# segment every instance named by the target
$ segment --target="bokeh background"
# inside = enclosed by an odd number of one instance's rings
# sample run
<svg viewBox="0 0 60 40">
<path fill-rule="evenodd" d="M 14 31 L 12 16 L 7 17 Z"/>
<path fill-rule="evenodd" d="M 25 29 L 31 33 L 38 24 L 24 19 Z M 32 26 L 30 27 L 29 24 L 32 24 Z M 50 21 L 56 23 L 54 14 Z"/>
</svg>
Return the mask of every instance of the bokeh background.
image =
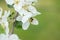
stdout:
<svg viewBox="0 0 60 40">
<path fill-rule="evenodd" d="M 30 25 L 29 29 L 25 31 L 23 30 L 22 29 L 20 25 L 20 28 L 15 27 L 14 32 L 16 34 L 23 40 L 60 40 L 60 0 L 38 0 L 38 4 L 37 2 L 35 6 L 36 7 L 38 11 L 42 13 L 42 14 L 35 17 L 38 19 L 39 23 L 40 24 L 36 26 L 34 25 Z M 1 6 L 4 10 L 8 10 L 9 9 L 6 4 L 5 1 L 6 0 L 0 0 L 0 8 Z M 1 26 L 0 28 L 0 33 L 3 33 L 4 32 Z M 11 8 L 11 10 L 12 10 L 12 9 Z M 11 26 L 11 25 L 10 24 L 10 26 Z"/>
</svg>

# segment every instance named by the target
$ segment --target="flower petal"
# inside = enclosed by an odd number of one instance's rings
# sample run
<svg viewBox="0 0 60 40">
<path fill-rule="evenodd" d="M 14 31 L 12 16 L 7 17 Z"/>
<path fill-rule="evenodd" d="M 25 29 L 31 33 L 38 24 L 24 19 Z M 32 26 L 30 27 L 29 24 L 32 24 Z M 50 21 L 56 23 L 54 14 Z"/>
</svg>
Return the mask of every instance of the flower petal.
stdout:
<svg viewBox="0 0 60 40">
<path fill-rule="evenodd" d="M 7 36 L 9 33 L 9 31 L 8 22 L 3 23 L 5 24 L 5 32 Z"/>
<path fill-rule="evenodd" d="M 4 16 L 2 16 L 7 18 L 10 14 L 10 11 L 11 10 L 7 11 L 4 12 Z"/>
<path fill-rule="evenodd" d="M 9 40 L 20 40 L 16 34 L 13 34 L 9 36 Z"/>
<path fill-rule="evenodd" d="M 21 9 L 22 7 L 22 3 L 20 6 L 20 4 L 16 4 L 12 7 L 14 7 L 15 11 L 19 12 Z"/>
<path fill-rule="evenodd" d="M 21 21 L 22 20 L 22 16 L 18 16 L 16 19 L 17 21 Z"/>
<path fill-rule="evenodd" d="M 19 12 L 24 4 L 24 0 L 20 0 L 18 4 L 14 4 L 14 6 L 13 6 L 16 11 Z"/>
<path fill-rule="evenodd" d="M 8 36 L 5 34 L 0 34 L 0 40 L 20 40 L 16 34 L 13 34 Z"/>
<path fill-rule="evenodd" d="M 0 34 L 0 40 L 8 40 L 8 36 L 7 36 L 4 34 Z"/>
<path fill-rule="evenodd" d="M 14 0 L 5 0 L 7 4 L 12 5 L 14 2 Z"/>
<path fill-rule="evenodd" d="M 32 20 L 31 24 L 36 25 L 38 25 L 39 24 L 37 19 L 33 18 L 33 22 Z"/>
<path fill-rule="evenodd" d="M 6 18 L 2 18 L 2 22 L 4 25 L 5 32 L 8 36 L 9 32 L 9 27 L 7 26 L 9 26 L 8 22 Z"/>
<path fill-rule="evenodd" d="M 22 16 L 28 14 L 28 10 L 27 12 L 26 10 L 22 8 L 19 12 L 20 15 Z"/>
<path fill-rule="evenodd" d="M 29 20 L 32 16 L 33 15 L 29 12 L 28 11 L 27 15 L 23 16 L 22 21 L 24 24 L 27 20 L 28 22 L 28 18 Z"/>
<path fill-rule="evenodd" d="M 27 22 L 22 24 L 22 28 L 23 30 L 27 30 L 28 29 L 30 24 L 28 20 Z"/>
<path fill-rule="evenodd" d="M 28 9 L 31 13 L 32 12 L 33 15 L 35 16 L 40 14 L 41 13 L 37 11 L 36 8 L 31 5 L 28 7 Z"/>
</svg>

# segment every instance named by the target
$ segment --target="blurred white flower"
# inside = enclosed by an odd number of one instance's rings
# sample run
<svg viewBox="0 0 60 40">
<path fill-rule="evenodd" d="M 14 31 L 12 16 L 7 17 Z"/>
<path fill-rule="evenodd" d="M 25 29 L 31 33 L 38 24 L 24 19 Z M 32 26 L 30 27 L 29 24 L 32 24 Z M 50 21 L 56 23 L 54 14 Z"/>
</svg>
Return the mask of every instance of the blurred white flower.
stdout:
<svg viewBox="0 0 60 40">
<path fill-rule="evenodd" d="M 2 15 L 2 19 L 0 20 L 2 20 L 2 24 L 4 24 L 5 30 L 7 35 L 9 32 L 9 27 L 8 29 L 9 23 L 8 22 L 8 18 L 10 14 L 10 9 L 9 11 L 5 11 L 3 17 Z"/>
<path fill-rule="evenodd" d="M 27 11 L 23 9 L 21 9 L 20 13 L 21 11 L 21 15 L 19 12 L 20 15 L 18 17 L 20 16 L 21 21 L 24 23 L 30 18 L 33 16 L 32 13 Z M 22 17 L 22 18 L 21 19 L 21 17 Z"/>
<path fill-rule="evenodd" d="M 35 7 L 31 5 L 30 5 L 26 7 L 28 9 L 26 10 L 22 8 L 19 12 L 20 16 L 21 16 L 20 19 L 22 17 L 22 20 L 23 23 L 25 23 L 29 18 L 34 17 L 40 14 L 41 14 L 41 13 L 37 11 Z M 23 16 L 24 16 L 23 18 L 22 15 Z"/>
<path fill-rule="evenodd" d="M 16 0 L 14 6 L 13 6 L 15 10 L 15 11 L 19 12 L 24 4 L 25 4 L 24 0 Z"/>
<path fill-rule="evenodd" d="M 29 27 L 30 23 L 34 25 L 38 25 L 39 24 L 37 19 L 33 18 L 30 18 L 29 20 L 22 24 L 22 28 L 25 30 L 27 30 Z"/>
<path fill-rule="evenodd" d="M 19 13 L 19 16 L 15 19 L 18 21 L 22 21 L 22 28 L 25 30 L 27 30 L 30 24 L 30 23 L 35 25 L 39 24 L 38 23 L 37 19 L 34 18 L 35 16 L 41 14 L 41 13 L 37 11 L 35 7 L 31 5 L 35 2 L 37 2 L 37 0 L 14 0 L 14 5 L 13 6 L 15 10 L 15 11 Z M 34 20 L 30 21 L 32 17 L 32 19 Z"/>
<path fill-rule="evenodd" d="M 30 23 L 34 25 L 38 25 L 38 23 L 37 19 L 33 18 L 36 16 L 40 14 L 41 14 L 41 13 L 37 11 L 35 7 L 30 4 L 29 5 L 25 5 L 21 8 L 22 9 L 17 12 L 20 14 L 16 19 L 18 21 L 22 21 L 22 26 L 23 30 L 27 30 L 29 27 Z M 34 20 L 30 21 L 32 17 L 32 19 Z M 31 2 L 32 2 L 32 1 L 31 0 Z"/>
<path fill-rule="evenodd" d="M 20 15 L 24 13 L 21 13 L 22 11 L 20 11 L 24 9 L 24 12 L 25 10 L 28 10 L 29 5 L 32 5 L 32 3 L 36 2 L 37 0 L 5 0 L 7 4 L 9 4 L 9 5 L 13 5 L 14 9 L 15 9 L 15 11 L 16 11 L 21 14 Z M 13 4 L 14 4 L 14 5 Z"/>
<path fill-rule="evenodd" d="M 38 25 L 39 24 L 37 19 L 32 17 L 30 18 L 29 19 L 26 15 L 26 17 L 22 16 L 24 17 L 19 16 L 15 19 L 18 21 L 23 21 L 22 25 L 22 29 L 25 30 L 27 30 L 29 27 L 30 23 L 34 25 Z M 28 16 L 29 16 L 29 15 L 28 14 Z M 27 21 L 27 19 L 28 19 L 28 20 Z M 25 21 L 26 21 L 26 22 L 25 23 Z"/>
<path fill-rule="evenodd" d="M 8 36 L 5 34 L 0 34 L 0 40 L 20 40 L 16 34 L 8 35 Z"/>
<path fill-rule="evenodd" d="M 10 14 L 10 10 L 8 11 L 4 11 L 4 14 L 2 14 L 3 11 L 1 7 L 0 9 L 0 24 L 4 27 L 5 33 L 6 34 L 0 34 L 0 40 L 20 40 L 16 34 L 13 34 L 9 35 L 9 28 L 8 25 L 9 27 L 8 18 Z"/>
<path fill-rule="evenodd" d="M 17 12 L 21 9 L 25 2 L 23 1 L 25 0 L 5 0 L 8 5 L 13 5 L 14 8 Z"/>
<path fill-rule="evenodd" d="M 29 6 L 28 7 L 28 11 L 30 11 L 33 15 L 34 16 L 40 15 L 41 13 L 37 11 L 35 7 L 31 5 Z"/>
<path fill-rule="evenodd" d="M 35 2 L 36 0 L 22 0 L 22 1 L 20 0 L 19 4 L 14 5 L 14 8 L 16 10 L 16 12 L 18 12 L 20 15 L 23 16 L 24 14 L 28 14 L 32 12 L 28 12 L 28 11 L 30 11 L 30 9 L 32 10 L 32 7 L 34 11 L 33 12 L 38 12 L 36 10 L 35 7 L 32 6 L 32 3 Z M 28 13 L 26 13 L 27 11 Z M 30 8 L 30 9 L 29 8 Z"/>
<path fill-rule="evenodd" d="M 0 23 L 3 27 L 5 30 L 6 34 L 10 33 L 9 32 L 9 31 L 8 24 L 9 26 L 8 21 L 8 17 L 10 14 L 10 9 L 9 11 L 5 11 L 3 16 L 2 13 L 2 7 L 0 10 L 1 15 L 0 13 Z"/>
<path fill-rule="evenodd" d="M 22 26 L 23 30 L 27 30 L 29 27 L 30 23 L 34 25 L 38 25 L 38 23 L 37 19 L 34 18 L 35 16 L 40 14 L 42 13 L 40 13 L 36 10 L 37 9 L 32 6 L 29 6 L 28 8 L 29 12 L 25 10 L 21 10 L 21 12 L 23 15 L 24 16 L 19 16 L 15 19 L 18 21 L 22 21 Z"/>
</svg>

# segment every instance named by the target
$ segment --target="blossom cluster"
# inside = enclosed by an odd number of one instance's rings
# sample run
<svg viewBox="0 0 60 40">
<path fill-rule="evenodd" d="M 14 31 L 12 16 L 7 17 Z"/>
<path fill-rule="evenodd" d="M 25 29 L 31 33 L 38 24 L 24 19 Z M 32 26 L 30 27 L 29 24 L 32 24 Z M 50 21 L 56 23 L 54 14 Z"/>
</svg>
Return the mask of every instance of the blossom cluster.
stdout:
<svg viewBox="0 0 60 40">
<path fill-rule="evenodd" d="M 9 25 L 8 18 L 10 14 L 10 10 L 7 11 L 7 10 L 4 11 L 4 15 L 3 13 L 3 9 L 1 7 L 0 9 L 0 23 L 4 29 L 5 31 L 5 33 L 4 34 L 0 34 L 0 40 L 20 40 L 16 34 L 11 34 L 10 36 L 9 31 L 9 26 L 8 28 Z"/>
<path fill-rule="evenodd" d="M 13 8 L 14 8 L 16 12 L 18 12 L 19 15 L 18 16 L 16 19 L 17 21 L 21 21 L 22 23 L 22 28 L 23 30 L 27 30 L 30 24 L 30 23 L 34 25 L 38 25 L 38 22 L 36 18 L 34 18 L 35 16 L 40 14 L 32 4 L 35 4 L 33 3 L 38 1 L 36 0 L 6 0 L 6 3 L 9 5 L 13 6 Z"/>
<path fill-rule="evenodd" d="M 34 17 L 40 14 L 41 14 L 41 13 L 37 11 L 35 7 L 34 8 L 33 4 L 38 1 L 36 0 L 5 0 L 7 4 L 8 5 L 12 6 L 16 12 L 16 14 L 20 14 L 14 19 L 17 21 L 21 21 L 22 23 L 22 28 L 23 30 L 27 30 L 28 29 L 30 24 L 37 25 L 39 24 L 37 19 L 35 18 Z M 6 34 L 1 34 L 0 36 L 1 40 L 5 40 L 3 39 L 10 40 L 19 40 L 18 36 L 15 34 L 11 34 L 10 36 L 9 31 L 8 25 L 9 26 L 8 18 L 11 13 L 9 9 L 9 11 L 6 11 L 5 9 L 4 14 L 3 16 L 2 13 L 3 12 L 2 8 L 0 8 L 0 24 L 3 25 L 4 25 L 4 27 Z"/>
</svg>

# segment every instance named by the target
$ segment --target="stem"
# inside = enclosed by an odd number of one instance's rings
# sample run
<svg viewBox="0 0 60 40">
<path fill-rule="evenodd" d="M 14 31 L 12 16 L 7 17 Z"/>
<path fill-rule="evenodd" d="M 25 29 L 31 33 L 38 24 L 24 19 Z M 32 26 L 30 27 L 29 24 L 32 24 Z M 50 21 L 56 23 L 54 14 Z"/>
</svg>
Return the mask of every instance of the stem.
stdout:
<svg viewBox="0 0 60 40">
<path fill-rule="evenodd" d="M 17 20 L 15 20 L 19 14 L 17 13 L 19 12 L 16 12 L 16 16 L 13 18 L 14 20 L 12 28 L 10 34 L 13 34 L 14 32 L 14 28 L 16 23 L 14 22 Z"/>
</svg>

